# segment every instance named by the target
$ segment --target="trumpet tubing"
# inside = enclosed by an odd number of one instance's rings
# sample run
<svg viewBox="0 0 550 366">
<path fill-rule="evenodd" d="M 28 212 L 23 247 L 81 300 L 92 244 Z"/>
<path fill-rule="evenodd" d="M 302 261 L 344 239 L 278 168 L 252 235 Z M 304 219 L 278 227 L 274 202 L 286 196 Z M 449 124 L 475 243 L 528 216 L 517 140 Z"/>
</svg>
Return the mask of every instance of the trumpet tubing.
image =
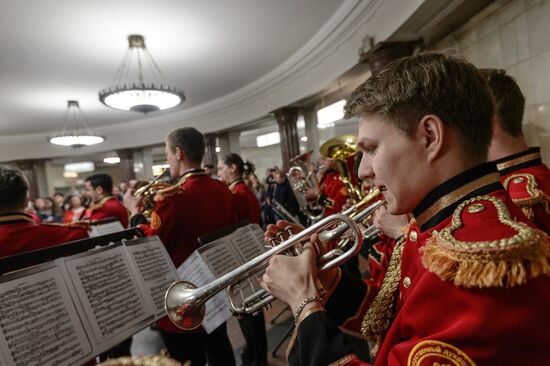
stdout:
<svg viewBox="0 0 550 366">
<path fill-rule="evenodd" d="M 171 173 L 168 167 L 158 176 L 145 186 L 141 187 L 134 192 L 134 196 L 139 199 L 138 207 L 139 211 L 145 215 L 146 217 L 150 217 L 155 207 L 154 197 L 159 190 L 170 186 L 170 184 L 162 182 L 159 181 Z"/>
</svg>

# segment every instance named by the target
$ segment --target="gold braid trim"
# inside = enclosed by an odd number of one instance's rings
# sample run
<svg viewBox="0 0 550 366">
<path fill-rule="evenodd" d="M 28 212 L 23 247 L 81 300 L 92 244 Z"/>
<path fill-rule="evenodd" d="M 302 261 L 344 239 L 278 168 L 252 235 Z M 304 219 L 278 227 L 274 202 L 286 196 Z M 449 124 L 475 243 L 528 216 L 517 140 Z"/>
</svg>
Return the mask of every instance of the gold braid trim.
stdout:
<svg viewBox="0 0 550 366">
<path fill-rule="evenodd" d="M 377 342 L 381 340 L 388 328 L 394 315 L 394 297 L 399 286 L 399 282 L 401 275 L 401 262 L 402 254 L 406 238 L 404 237 L 396 242 L 394 250 L 389 263 L 388 269 L 382 283 L 381 288 L 364 316 L 361 327 L 361 334 L 366 339 Z"/>
<path fill-rule="evenodd" d="M 494 197 L 488 196 L 480 196 L 465 201 L 453 212 L 452 225 L 438 232 L 434 231 L 424 247 L 420 249 L 423 266 L 445 281 L 453 282 L 457 286 L 469 288 L 507 287 L 524 284 L 531 278 L 543 275 L 550 275 L 548 239 L 546 234 L 523 223 L 513 221 L 507 208 L 501 201 Z M 461 216 L 463 210 L 472 202 L 488 201 L 496 207 L 500 223 L 511 227 L 517 231 L 514 236 L 493 241 L 473 242 L 458 241 L 453 235 L 454 231 L 462 227 Z"/>
<path fill-rule="evenodd" d="M 159 190 L 156 194 L 154 198 L 154 201 L 163 201 L 166 197 L 170 197 L 183 192 L 179 185 L 172 185 L 165 188 Z"/>
<path fill-rule="evenodd" d="M 358 360 L 357 356 L 353 354 L 348 354 L 350 355 L 345 356 L 342 358 L 329 364 L 328 366 L 343 366 L 354 360 Z"/>
<path fill-rule="evenodd" d="M 530 197 L 518 199 L 512 198 L 513 202 L 519 207 L 531 221 L 534 217 L 534 209 L 532 207 L 540 203 L 547 213 L 550 213 L 550 197 L 537 187 L 538 185 L 535 178 L 532 174 L 523 173 L 519 173 L 508 176 L 503 183 L 504 188 L 508 190 L 511 181 L 516 178 L 526 178 L 527 182 L 526 187 Z"/>
</svg>

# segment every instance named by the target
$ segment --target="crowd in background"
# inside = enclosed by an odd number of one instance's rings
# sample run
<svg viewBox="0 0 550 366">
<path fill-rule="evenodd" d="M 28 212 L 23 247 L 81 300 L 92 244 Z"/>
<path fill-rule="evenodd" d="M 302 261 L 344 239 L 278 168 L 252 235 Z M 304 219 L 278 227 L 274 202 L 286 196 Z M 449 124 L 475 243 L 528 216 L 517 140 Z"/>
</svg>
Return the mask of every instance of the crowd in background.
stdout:
<svg viewBox="0 0 550 366">
<path fill-rule="evenodd" d="M 35 221 L 45 223 L 69 223 L 82 220 L 89 216 L 89 209 L 92 204 L 91 196 L 87 190 L 83 190 L 78 193 L 66 195 L 60 192 L 55 192 L 53 196 L 43 197 L 39 197 L 29 201 L 28 206 L 26 211 L 34 217 Z M 124 193 L 127 191 L 127 185 L 124 181 L 117 186 L 113 186 L 113 194 L 122 202 Z"/>
<path fill-rule="evenodd" d="M 286 176 L 285 172 L 275 166 L 266 170 L 266 176 L 261 180 L 254 172 L 245 176 L 245 181 L 255 194 L 261 206 L 262 227 L 281 219 L 272 209 L 274 199 L 294 216 L 301 218 L 298 204 Z M 85 219 L 89 214 L 89 209 L 93 203 L 87 190 L 82 190 L 77 193 L 66 195 L 60 192 L 55 192 L 52 196 L 36 198 L 28 202 L 27 213 L 31 214 L 37 222 L 50 223 L 70 223 Z M 123 182 L 113 186 L 113 194 L 123 203 L 125 194 L 132 192 L 149 183 L 144 181 L 131 180 L 127 183 Z M 214 179 L 218 179 L 211 165 L 205 165 L 205 169 Z"/>
</svg>

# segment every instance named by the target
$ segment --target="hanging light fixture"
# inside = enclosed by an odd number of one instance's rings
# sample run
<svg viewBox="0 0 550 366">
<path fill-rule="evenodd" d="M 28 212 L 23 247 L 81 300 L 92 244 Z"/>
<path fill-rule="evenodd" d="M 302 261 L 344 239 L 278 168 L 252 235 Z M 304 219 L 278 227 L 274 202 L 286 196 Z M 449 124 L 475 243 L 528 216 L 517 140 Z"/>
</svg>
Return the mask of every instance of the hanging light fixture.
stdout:
<svg viewBox="0 0 550 366">
<path fill-rule="evenodd" d="M 185 101 L 185 96 L 183 91 L 167 85 L 163 74 L 146 47 L 144 37 L 140 35 L 128 35 L 129 48 L 115 76 L 114 86 L 105 89 L 99 92 L 99 98 L 102 103 L 114 109 L 139 111 L 145 114 L 153 111 L 164 110 L 176 107 Z M 130 82 L 128 77 L 132 70 L 132 63 L 137 64 L 137 81 Z M 144 64 L 148 66 L 152 77 L 151 83 L 146 83 L 144 77 Z M 152 80 L 162 80 L 155 82 Z"/>
<path fill-rule="evenodd" d="M 49 138 L 49 142 L 56 145 L 79 147 L 97 144 L 103 142 L 104 138 L 93 133 L 84 114 L 80 109 L 78 101 L 69 99 L 67 103 L 68 107 L 65 120 L 61 132 L 54 137 Z"/>
</svg>

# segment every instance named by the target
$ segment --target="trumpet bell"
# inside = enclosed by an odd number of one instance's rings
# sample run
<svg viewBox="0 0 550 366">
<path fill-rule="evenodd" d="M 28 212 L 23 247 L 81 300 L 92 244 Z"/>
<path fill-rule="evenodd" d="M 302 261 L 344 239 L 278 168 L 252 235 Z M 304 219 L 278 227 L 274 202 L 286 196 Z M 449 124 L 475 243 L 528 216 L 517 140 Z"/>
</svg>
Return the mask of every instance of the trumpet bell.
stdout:
<svg viewBox="0 0 550 366">
<path fill-rule="evenodd" d="M 356 155 L 359 151 L 357 145 L 357 136 L 351 134 L 347 134 L 332 138 L 327 141 L 322 145 L 320 149 L 320 153 L 323 157 L 332 159 L 337 160 L 344 160 L 352 156 Z"/>
<path fill-rule="evenodd" d="M 204 318 L 206 308 L 204 302 L 197 305 L 188 301 L 196 296 L 197 288 L 193 283 L 185 281 L 179 281 L 173 283 L 168 289 L 165 294 L 165 310 L 168 316 L 175 326 L 183 330 L 193 330 L 199 328 Z"/>
</svg>

